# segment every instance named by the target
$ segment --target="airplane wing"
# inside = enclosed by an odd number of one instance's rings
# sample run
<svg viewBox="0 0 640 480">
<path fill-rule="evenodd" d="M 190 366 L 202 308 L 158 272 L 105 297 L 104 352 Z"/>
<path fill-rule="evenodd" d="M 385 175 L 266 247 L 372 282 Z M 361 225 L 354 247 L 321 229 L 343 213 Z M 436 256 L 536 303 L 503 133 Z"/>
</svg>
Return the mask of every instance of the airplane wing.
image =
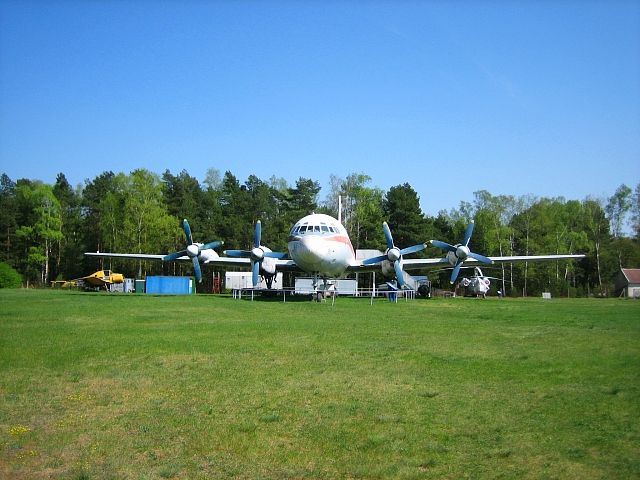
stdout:
<svg viewBox="0 0 640 480">
<path fill-rule="evenodd" d="M 84 252 L 85 256 L 100 258 L 114 258 L 153 261 L 163 261 L 165 255 L 153 254 L 112 253 L 108 252 Z M 202 264 L 221 267 L 251 267 L 251 262 L 250 258 L 220 257 L 206 259 Z M 288 271 L 298 271 L 299 269 L 293 260 L 275 260 L 277 270 Z M 190 257 L 185 255 L 171 260 L 176 261 L 193 262 Z"/>
<path fill-rule="evenodd" d="M 517 262 L 532 262 L 562 260 L 573 260 L 585 258 L 584 254 L 577 254 L 573 255 L 541 255 L 519 256 L 500 256 L 488 257 L 494 264 Z M 403 270 L 427 269 L 437 267 L 452 266 L 446 258 L 440 258 L 438 259 L 403 259 Z M 488 265 L 473 258 L 468 258 L 465 262 L 465 267 L 483 266 Z"/>
<path fill-rule="evenodd" d="M 502 256 L 488 257 L 492 262 L 497 264 L 504 263 L 532 261 L 532 262 L 561 260 L 572 260 L 581 259 L 586 256 L 579 253 L 575 255 L 541 255 L 519 256 Z M 402 261 L 402 267 L 404 271 L 419 270 L 427 270 L 435 268 L 440 268 L 453 267 L 445 256 L 444 258 L 413 259 L 404 258 Z M 363 265 L 361 261 L 351 265 L 348 269 L 349 272 L 368 272 L 380 270 L 380 264 Z M 484 268 L 487 264 L 469 257 L 465 262 L 465 267 L 483 266 Z"/>
<path fill-rule="evenodd" d="M 403 259 L 402 264 L 403 270 L 407 271 L 409 270 L 428 269 L 432 268 L 450 266 L 450 265 L 446 258 L 432 258 L 430 259 Z M 348 267 L 347 271 L 352 273 L 373 272 L 379 272 L 381 268 L 381 264 L 372 264 L 366 265 L 361 262 L 363 261 L 358 261 Z"/>
<path fill-rule="evenodd" d="M 84 255 L 87 256 L 101 258 L 123 258 L 127 259 L 148 260 L 162 260 L 165 255 L 145 254 L 136 254 L 120 253 L 98 252 L 85 252 Z M 177 260 L 188 260 L 190 261 L 189 257 L 185 256 Z"/>
<path fill-rule="evenodd" d="M 518 256 L 504 256 L 488 257 L 492 262 L 498 264 L 502 263 L 521 262 L 527 262 L 531 261 L 535 262 L 544 261 L 571 260 L 575 260 L 585 258 L 585 254 L 576 254 L 572 255 L 566 254 L 561 255 L 540 255 Z M 465 262 L 465 266 L 487 265 L 472 258 L 468 258 Z"/>
<path fill-rule="evenodd" d="M 218 257 L 204 262 L 205 265 L 210 265 L 220 267 L 244 267 L 251 268 L 251 258 L 242 258 L 230 257 Z M 294 261 L 289 259 L 288 260 L 274 259 L 276 271 L 301 271 Z"/>
</svg>

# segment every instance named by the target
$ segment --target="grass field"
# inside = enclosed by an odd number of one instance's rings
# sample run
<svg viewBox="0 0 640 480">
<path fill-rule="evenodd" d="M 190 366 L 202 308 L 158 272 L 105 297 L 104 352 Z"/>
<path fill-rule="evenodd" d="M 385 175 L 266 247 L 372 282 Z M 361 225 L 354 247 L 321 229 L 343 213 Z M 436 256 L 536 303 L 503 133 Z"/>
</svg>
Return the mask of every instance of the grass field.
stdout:
<svg viewBox="0 0 640 480">
<path fill-rule="evenodd" d="M 16 479 L 273 478 L 534 478 L 640 478 L 640 302 L 623 300 L 449 299 L 389 302 L 340 298 L 335 305 L 298 302 L 241 301 L 215 296 L 164 297 L 48 291 L 0 290 L 0 477 Z"/>
</svg>

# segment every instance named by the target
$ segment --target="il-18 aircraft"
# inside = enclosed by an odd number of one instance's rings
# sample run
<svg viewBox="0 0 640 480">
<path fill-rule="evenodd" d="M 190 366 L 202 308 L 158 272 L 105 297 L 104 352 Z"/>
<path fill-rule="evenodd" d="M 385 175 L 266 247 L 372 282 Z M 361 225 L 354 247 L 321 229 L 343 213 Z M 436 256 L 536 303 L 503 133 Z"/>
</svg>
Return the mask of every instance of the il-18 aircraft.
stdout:
<svg viewBox="0 0 640 480">
<path fill-rule="evenodd" d="M 314 290 L 318 285 L 318 280 L 323 279 L 325 291 L 328 280 L 359 272 L 381 272 L 385 277 L 395 279 L 399 288 L 405 287 L 404 271 L 449 267 L 453 267 L 450 282 L 454 283 L 463 265 L 472 267 L 479 264 L 531 261 L 545 261 L 584 258 L 584 255 L 508 256 L 488 257 L 473 252 L 468 248 L 474 226 L 472 221 L 467 228 L 463 242 L 455 245 L 432 239 L 431 244 L 448 252 L 444 258 L 418 259 L 405 259 L 406 255 L 423 250 L 427 247 L 426 243 L 401 248 L 395 245 L 390 228 L 386 222 L 382 224 L 387 247 L 383 255 L 357 261 L 355 252 L 345 227 L 336 219 L 326 214 L 311 214 L 300 219 L 291 229 L 288 239 L 288 252 L 274 252 L 261 243 L 261 221 L 256 222 L 254 234 L 254 244 L 252 250 L 226 250 L 223 258 L 214 250 L 224 242 L 216 241 L 205 244 L 194 242 L 188 220 L 182 220 L 187 243 L 185 250 L 165 255 L 87 252 L 87 256 L 110 258 L 125 258 L 143 260 L 192 261 L 197 281 L 202 281 L 201 264 L 222 267 L 244 267 L 252 271 L 252 284 L 257 287 L 262 276 L 270 289 L 276 272 L 283 271 L 303 272 L 314 277 Z"/>
</svg>

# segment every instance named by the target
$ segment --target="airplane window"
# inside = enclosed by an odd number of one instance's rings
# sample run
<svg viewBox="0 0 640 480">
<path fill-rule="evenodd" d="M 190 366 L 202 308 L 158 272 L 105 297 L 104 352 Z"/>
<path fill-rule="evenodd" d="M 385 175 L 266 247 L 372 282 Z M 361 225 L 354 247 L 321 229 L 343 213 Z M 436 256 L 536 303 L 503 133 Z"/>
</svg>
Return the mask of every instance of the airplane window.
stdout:
<svg viewBox="0 0 640 480">
<path fill-rule="evenodd" d="M 315 227 L 314 225 L 314 232 L 320 232 L 320 228 L 317 224 Z"/>
<path fill-rule="evenodd" d="M 321 228 L 323 232 L 328 232 L 329 230 L 327 226 L 326 225 L 322 225 Z"/>
<path fill-rule="evenodd" d="M 303 233 L 307 230 L 307 226 L 305 225 L 304 225 L 300 227 L 299 233 Z"/>
</svg>

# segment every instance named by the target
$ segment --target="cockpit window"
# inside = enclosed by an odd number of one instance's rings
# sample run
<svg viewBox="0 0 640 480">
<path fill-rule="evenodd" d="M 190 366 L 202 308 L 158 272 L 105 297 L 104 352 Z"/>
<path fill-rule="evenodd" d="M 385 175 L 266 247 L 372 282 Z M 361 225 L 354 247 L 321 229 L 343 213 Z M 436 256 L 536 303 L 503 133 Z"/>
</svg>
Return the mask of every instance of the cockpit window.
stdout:
<svg viewBox="0 0 640 480">
<path fill-rule="evenodd" d="M 298 225 L 294 226 L 291 231 L 291 235 L 301 235 L 307 233 L 340 233 L 339 227 L 332 225 L 328 225 L 324 223 L 320 223 L 320 225 L 310 225 L 306 224 Z"/>
</svg>

